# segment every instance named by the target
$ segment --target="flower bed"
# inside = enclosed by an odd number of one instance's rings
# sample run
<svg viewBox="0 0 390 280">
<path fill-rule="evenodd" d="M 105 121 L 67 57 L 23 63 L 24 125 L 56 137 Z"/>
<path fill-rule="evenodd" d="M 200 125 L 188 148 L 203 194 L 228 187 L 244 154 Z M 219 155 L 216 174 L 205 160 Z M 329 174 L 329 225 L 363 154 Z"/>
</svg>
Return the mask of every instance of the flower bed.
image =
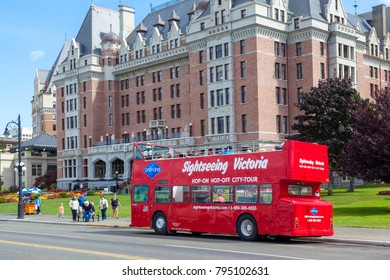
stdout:
<svg viewBox="0 0 390 280">
<path fill-rule="evenodd" d="M 382 190 L 378 192 L 378 195 L 390 195 L 390 190 Z"/>
</svg>

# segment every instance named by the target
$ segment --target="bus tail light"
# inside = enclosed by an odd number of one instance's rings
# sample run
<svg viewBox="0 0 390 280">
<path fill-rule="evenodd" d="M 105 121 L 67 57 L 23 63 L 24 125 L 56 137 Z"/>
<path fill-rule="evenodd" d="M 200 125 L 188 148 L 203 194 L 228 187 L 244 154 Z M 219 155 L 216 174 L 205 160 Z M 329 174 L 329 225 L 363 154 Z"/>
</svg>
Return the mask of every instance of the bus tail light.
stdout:
<svg viewBox="0 0 390 280">
<path fill-rule="evenodd" d="M 333 229 L 333 218 L 330 218 L 330 228 Z"/>
<path fill-rule="evenodd" d="M 295 229 L 299 229 L 299 220 L 297 216 L 295 219 Z"/>
</svg>

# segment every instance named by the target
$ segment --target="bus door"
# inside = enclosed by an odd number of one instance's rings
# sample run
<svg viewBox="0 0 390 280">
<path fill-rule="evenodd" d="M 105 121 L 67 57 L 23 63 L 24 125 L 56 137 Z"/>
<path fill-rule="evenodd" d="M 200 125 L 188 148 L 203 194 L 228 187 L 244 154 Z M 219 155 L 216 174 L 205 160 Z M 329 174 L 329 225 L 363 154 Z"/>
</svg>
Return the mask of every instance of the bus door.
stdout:
<svg viewBox="0 0 390 280">
<path fill-rule="evenodd" d="M 265 184 L 260 184 L 260 208 L 258 211 L 259 215 L 260 215 L 259 219 L 261 222 L 261 226 L 258 225 L 259 227 L 260 234 L 264 232 L 270 232 L 274 222 L 273 212 L 273 198 L 275 186 L 272 185 L 274 184 L 267 183 L 263 183 Z"/>
<path fill-rule="evenodd" d="M 191 228 L 193 232 L 209 232 L 209 227 L 211 224 L 214 211 L 212 208 L 211 202 L 212 198 L 211 193 L 211 187 L 208 185 L 197 185 L 192 187 L 192 202 L 190 215 L 191 223 L 192 223 Z"/>
<path fill-rule="evenodd" d="M 171 224 L 174 230 L 185 230 L 190 231 L 190 221 L 191 217 L 190 212 L 191 207 L 190 188 L 189 186 L 179 186 L 177 185 L 172 187 L 172 200 L 171 209 L 169 214 L 168 223 Z"/>
<path fill-rule="evenodd" d="M 232 216 L 234 208 L 233 205 L 234 200 L 233 189 L 233 185 L 214 185 L 212 189 L 213 204 L 212 208 L 213 208 L 214 215 L 210 216 L 210 221 L 215 227 L 213 232 L 227 232 L 233 234 L 235 233 L 235 226 L 232 227 Z"/>
<path fill-rule="evenodd" d="M 141 184 L 139 185 L 134 185 L 133 190 L 133 195 L 131 208 L 131 224 L 135 226 L 142 227 L 150 227 L 150 217 L 151 211 L 150 207 L 149 186 L 145 184 Z"/>
</svg>

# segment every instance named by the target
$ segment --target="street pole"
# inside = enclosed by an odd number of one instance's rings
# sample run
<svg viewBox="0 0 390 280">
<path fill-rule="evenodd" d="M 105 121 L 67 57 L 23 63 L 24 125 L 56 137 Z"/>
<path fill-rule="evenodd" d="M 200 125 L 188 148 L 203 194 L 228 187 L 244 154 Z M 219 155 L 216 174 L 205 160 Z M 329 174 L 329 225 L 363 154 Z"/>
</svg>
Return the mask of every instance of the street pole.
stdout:
<svg viewBox="0 0 390 280">
<path fill-rule="evenodd" d="M 116 193 L 118 188 L 118 171 L 115 172 L 116 178 L 115 176 L 116 180 L 116 187 L 114 191 L 114 193 Z"/>
<path fill-rule="evenodd" d="M 18 214 L 17 219 L 24 219 L 24 211 L 22 197 L 22 174 L 24 165 L 21 160 L 21 138 L 22 132 L 20 114 L 18 116 L 17 122 L 13 121 L 11 121 L 7 124 L 4 132 L 4 136 L 8 137 L 9 133 L 8 126 L 12 124 L 16 125 L 18 129 L 18 160 L 17 167 L 15 168 L 18 173 L 18 180 L 19 178 L 18 187 L 19 191 L 18 196 Z"/>
<path fill-rule="evenodd" d="M 18 116 L 18 125 L 17 123 L 18 129 L 18 175 L 19 183 L 18 181 L 19 190 L 18 209 L 18 219 L 24 219 L 24 213 L 22 197 L 22 174 L 21 147 L 21 126 L 20 113 Z"/>
</svg>

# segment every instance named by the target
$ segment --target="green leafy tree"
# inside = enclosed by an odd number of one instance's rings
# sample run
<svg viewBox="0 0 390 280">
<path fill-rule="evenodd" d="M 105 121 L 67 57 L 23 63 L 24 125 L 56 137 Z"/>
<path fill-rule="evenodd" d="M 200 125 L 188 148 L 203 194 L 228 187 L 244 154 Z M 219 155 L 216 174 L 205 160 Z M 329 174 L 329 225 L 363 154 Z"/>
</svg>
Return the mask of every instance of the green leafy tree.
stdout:
<svg viewBox="0 0 390 280">
<path fill-rule="evenodd" d="M 346 173 L 354 175 L 368 181 L 382 181 L 390 184 L 390 91 L 382 92 L 377 93 L 374 97 L 374 102 L 365 104 L 357 111 L 352 114 L 354 121 L 353 127 L 354 131 L 353 139 L 347 143 L 344 156 L 343 154 L 344 166 Z"/>
<path fill-rule="evenodd" d="M 344 153 L 345 144 L 353 137 L 352 118 L 351 114 L 361 106 L 361 99 L 359 94 L 353 86 L 351 80 L 347 80 L 336 78 L 332 78 L 318 82 L 318 87 L 314 87 L 308 92 L 303 94 L 302 102 L 297 105 L 302 114 L 295 117 L 296 123 L 292 125 L 292 129 L 299 133 L 289 137 L 289 139 L 293 139 L 322 144 L 328 147 L 329 162 L 331 171 L 339 171 L 343 169 L 339 160 L 340 155 Z M 332 195 L 332 185 L 330 182 L 327 194 Z"/>
</svg>

